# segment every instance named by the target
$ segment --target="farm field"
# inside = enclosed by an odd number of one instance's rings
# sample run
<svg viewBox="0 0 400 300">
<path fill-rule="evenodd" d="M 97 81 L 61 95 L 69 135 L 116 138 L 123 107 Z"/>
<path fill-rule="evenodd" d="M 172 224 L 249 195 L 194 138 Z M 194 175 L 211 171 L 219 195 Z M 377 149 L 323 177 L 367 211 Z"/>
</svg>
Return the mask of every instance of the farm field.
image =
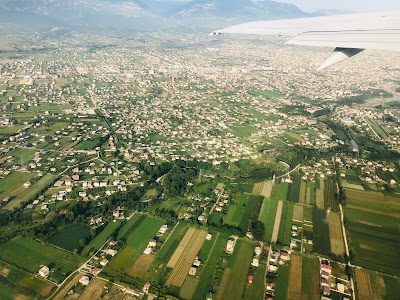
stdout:
<svg viewBox="0 0 400 300">
<path fill-rule="evenodd" d="M 377 299 L 390 300 L 398 300 L 398 287 L 400 283 L 400 279 L 394 277 L 378 274 L 374 272 L 363 269 L 355 268 L 355 279 L 356 291 L 357 299 L 373 300 Z"/>
<path fill-rule="evenodd" d="M 400 275 L 400 257 L 396 254 L 400 241 L 398 221 L 400 214 L 400 209 L 395 199 L 390 198 L 386 198 L 384 194 L 380 192 L 351 190 L 346 190 L 347 200 L 347 204 L 345 208 L 345 214 L 348 220 L 347 230 L 349 231 L 350 246 L 354 252 L 354 262 L 362 266 L 375 270 L 395 275 Z M 379 256 L 379 260 L 375 259 Z"/>
<path fill-rule="evenodd" d="M 0 136 L 2 135 L 6 135 L 14 133 L 23 128 L 27 126 L 25 125 L 15 125 L 13 126 L 0 126 Z"/>
<path fill-rule="evenodd" d="M 182 240 L 179 246 L 172 257 L 168 263 L 168 267 L 173 269 L 166 282 L 165 285 L 168 286 L 172 285 L 178 287 L 182 287 L 184 281 L 193 262 L 195 258 L 202 246 L 208 233 L 207 231 L 199 230 L 200 229 L 189 228 L 185 236 Z"/>
<path fill-rule="evenodd" d="M 329 233 L 329 226 L 326 219 L 326 211 L 320 209 L 314 208 L 312 213 L 313 225 L 313 249 L 317 252 L 325 255 L 329 255 L 331 250 L 330 240 Z"/>
<path fill-rule="evenodd" d="M 301 284 L 302 288 L 302 295 L 301 299 L 316 300 L 320 300 L 320 291 L 319 287 L 320 283 L 320 271 L 319 260 L 314 257 L 305 257 L 305 255 L 302 259 L 302 280 Z"/>
<path fill-rule="evenodd" d="M 9 153 L 9 155 L 15 157 L 16 159 L 15 163 L 19 164 L 23 164 L 23 165 L 30 161 L 34 156 L 37 151 L 38 150 L 27 149 L 23 148 L 19 148 Z"/>
<path fill-rule="evenodd" d="M 82 251 L 82 255 L 86 256 L 90 254 L 93 251 L 95 251 L 100 248 L 103 243 L 110 237 L 122 222 L 121 220 L 117 220 L 116 222 L 112 222 L 108 223 L 104 229 L 93 239 L 91 240 L 89 244 L 85 246 L 85 247 Z"/>
<path fill-rule="evenodd" d="M 218 236 L 214 235 L 212 241 L 214 241 L 213 245 L 208 254 L 207 260 L 204 262 L 206 266 L 200 266 L 198 270 L 198 276 L 200 276 L 200 280 L 198 284 L 192 299 L 195 300 L 201 300 L 205 299 L 212 283 L 213 275 L 218 264 L 221 256 L 225 252 L 226 243 L 229 237 L 227 235 L 219 234 Z"/>
<path fill-rule="evenodd" d="M 63 300 L 64 298 L 71 289 L 79 280 L 82 276 L 82 274 L 78 272 L 77 274 L 72 277 L 68 283 L 63 286 L 61 290 L 54 296 L 53 300 Z"/>
<path fill-rule="evenodd" d="M 264 240 L 268 242 L 270 242 L 271 241 L 274 228 L 276 213 L 277 215 L 278 202 L 277 200 L 273 200 L 266 198 L 265 198 L 260 212 L 259 219 L 264 225 Z"/>
<path fill-rule="evenodd" d="M 81 300 L 94 300 L 99 298 L 103 292 L 104 288 L 107 283 L 106 281 L 96 278 L 91 281 L 89 285 L 79 297 L 78 299 Z"/>
<path fill-rule="evenodd" d="M 247 300 L 263 300 L 265 296 L 264 292 L 265 288 L 264 283 L 265 269 L 266 267 L 262 265 L 259 265 L 256 270 L 254 274 L 253 282 L 252 284 L 246 283 L 246 288 L 243 299 Z"/>
<path fill-rule="evenodd" d="M 23 237 L 18 237 L 9 241 L 4 244 L 0 245 L 0 258 L 5 261 L 9 262 L 33 274 L 37 273 L 41 265 L 47 265 L 59 269 L 60 275 L 64 275 L 68 274 L 77 268 L 81 264 L 83 263 L 83 259 L 70 253 L 36 241 Z"/>
<path fill-rule="evenodd" d="M 162 276 L 166 268 L 166 266 L 171 257 L 178 246 L 180 242 L 186 233 L 188 229 L 188 225 L 184 223 L 179 223 L 171 233 L 167 240 L 166 240 L 162 246 L 157 252 L 154 257 L 154 261 L 150 266 L 147 271 L 143 276 L 145 280 L 149 280 L 150 278 L 161 285 L 165 282 L 165 278 Z"/>
<path fill-rule="evenodd" d="M 72 251 L 80 248 L 80 240 L 90 237 L 90 229 L 88 226 L 77 224 L 71 224 L 67 225 L 49 239 L 49 243 L 54 245 L 65 249 L 69 251 Z"/>
<path fill-rule="evenodd" d="M 9 295 L 21 293 L 26 293 L 35 297 L 44 297 L 48 296 L 51 291 L 55 286 L 31 274 L 17 268 L 6 263 L 0 262 L 0 286 L 3 284 L 6 288 L 4 289 L 11 289 L 12 291 Z M 5 298 L 0 297 L 1 299 Z M 1 297 L 1 291 L 0 294 Z"/>
<path fill-rule="evenodd" d="M 219 300 L 227 299 L 238 300 L 242 299 L 243 294 L 246 282 L 247 275 L 250 265 L 255 245 L 254 243 L 247 240 L 238 239 L 235 248 L 234 252 L 228 261 L 227 267 L 224 272 L 220 285 L 217 292 L 216 299 Z"/>
<path fill-rule="evenodd" d="M 292 202 L 283 201 L 283 207 L 282 211 L 281 220 L 279 228 L 278 240 L 281 244 L 288 245 L 290 244 L 291 234 L 290 235 L 291 230 L 293 214 L 294 206 Z"/>
<path fill-rule="evenodd" d="M 289 274 L 289 284 L 287 292 L 287 296 L 286 299 L 291 300 L 301 299 L 302 281 L 302 274 L 303 273 L 298 270 L 302 270 L 302 256 L 292 255 L 291 258 Z"/>
<path fill-rule="evenodd" d="M 23 172 L 14 171 L 8 175 L 4 178 L 0 180 L 0 199 L 4 199 L 9 196 L 12 195 L 17 194 L 24 190 L 23 184 L 29 181 L 36 176 L 36 173 L 32 172 L 29 173 Z"/>
<path fill-rule="evenodd" d="M 121 230 L 118 239 L 126 239 L 126 246 L 121 250 L 118 253 L 111 261 L 109 265 L 104 270 L 104 274 L 115 277 L 118 274 L 123 278 L 127 276 L 132 277 L 131 273 L 132 267 L 136 261 L 142 255 L 150 240 L 155 236 L 159 229 L 164 223 L 164 221 L 147 216 L 138 214 L 133 217 Z M 137 221 L 133 223 L 132 219 Z"/>
<path fill-rule="evenodd" d="M 331 249 L 331 252 L 337 255 L 343 255 L 345 252 L 345 248 L 343 235 L 341 221 L 340 215 L 339 213 L 331 212 L 328 216 L 329 233 Z"/>
<path fill-rule="evenodd" d="M 290 264 L 286 263 L 285 265 L 281 265 L 278 270 L 276 284 L 275 295 L 275 299 L 286 299 L 288 290 L 289 282 Z"/>
<path fill-rule="evenodd" d="M 226 215 L 224 219 L 224 223 L 227 224 L 234 226 L 239 227 L 240 224 L 243 216 L 244 211 L 249 199 L 249 195 L 243 194 L 241 194 L 236 204 L 230 206 Z"/>
<path fill-rule="evenodd" d="M 34 200 L 34 197 L 43 190 L 51 183 L 56 179 L 58 175 L 48 173 L 42 177 L 30 187 L 26 189 L 25 189 L 21 192 L 13 199 L 4 206 L 4 209 L 8 209 L 11 210 L 31 200 Z"/>
</svg>

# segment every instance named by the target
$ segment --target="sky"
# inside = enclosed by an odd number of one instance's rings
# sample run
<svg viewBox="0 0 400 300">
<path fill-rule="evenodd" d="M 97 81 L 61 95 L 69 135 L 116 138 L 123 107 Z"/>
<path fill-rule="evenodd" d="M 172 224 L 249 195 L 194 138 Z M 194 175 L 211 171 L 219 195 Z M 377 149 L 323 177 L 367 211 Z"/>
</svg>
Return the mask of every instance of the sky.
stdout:
<svg viewBox="0 0 400 300">
<path fill-rule="evenodd" d="M 383 11 L 400 10 L 400 0 L 276 0 L 276 1 L 296 4 L 300 8 L 306 11 L 314 11 L 324 9 L 331 9 L 348 10 L 364 12 L 365 11 Z"/>
</svg>

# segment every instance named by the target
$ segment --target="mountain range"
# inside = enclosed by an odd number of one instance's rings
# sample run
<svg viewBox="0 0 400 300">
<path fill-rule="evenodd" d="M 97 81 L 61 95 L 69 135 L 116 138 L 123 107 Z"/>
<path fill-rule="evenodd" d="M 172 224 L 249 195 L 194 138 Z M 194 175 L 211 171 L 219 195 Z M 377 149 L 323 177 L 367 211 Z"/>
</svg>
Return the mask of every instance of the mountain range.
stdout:
<svg viewBox="0 0 400 300">
<path fill-rule="evenodd" d="M 290 18 L 304 17 L 312 15 L 302 11 L 296 5 L 266 0 L 195 0 L 191 1 L 179 0 L 0 0 L 0 20 L 11 22 L 20 20 L 41 23 L 69 26 L 101 26 L 128 27 L 133 25 L 150 26 L 158 26 L 165 24 L 179 23 L 194 26 L 200 23 L 203 27 L 219 25 L 228 25 L 248 21 Z"/>
</svg>

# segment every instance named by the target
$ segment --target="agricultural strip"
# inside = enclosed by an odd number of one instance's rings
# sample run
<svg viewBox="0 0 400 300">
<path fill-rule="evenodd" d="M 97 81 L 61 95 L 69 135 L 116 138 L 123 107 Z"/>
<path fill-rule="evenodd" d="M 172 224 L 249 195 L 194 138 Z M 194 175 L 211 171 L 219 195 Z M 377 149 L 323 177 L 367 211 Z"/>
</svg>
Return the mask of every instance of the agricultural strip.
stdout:
<svg viewBox="0 0 400 300">
<path fill-rule="evenodd" d="M 17 237 L 0 246 L 0 257 L 5 261 L 18 266 L 23 269 L 33 274 L 37 273 L 41 265 L 47 265 L 54 264 L 55 268 L 59 268 L 61 273 L 67 274 L 76 269 L 83 261 L 82 259 L 68 252 L 24 237 Z"/>
<path fill-rule="evenodd" d="M 129 273 L 130 276 L 138 278 L 142 277 L 147 271 L 154 260 L 154 255 L 148 254 L 142 254 L 132 267 L 132 268 Z"/>
<path fill-rule="evenodd" d="M 355 271 L 355 276 L 357 288 L 358 299 L 369 300 L 374 300 L 372 288 L 370 280 L 370 276 L 368 272 L 365 270 L 356 268 Z"/>
<path fill-rule="evenodd" d="M 292 255 L 291 260 L 289 278 L 289 285 L 287 293 L 287 300 L 296 300 L 301 298 L 302 284 L 302 272 L 299 270 L 302 270 L 302 256 Z"/>
<path fill-rule="evenodd" d="M 303 221 L 303 206 L 297 205 L 294 206 L 293 216 L 293 220 L 301 222 Z"/>
<path fill-rule="evenodd" d="M 299 198 L 298 201 L 302 203 L 307 203 L 307 196 L 306 198 L 307 192 L 307 182 L 302 180 L 301 182 Z"/>
<path fill-rule="evenodd" d="M 108 223 L 106 227 L 93 239 L 90 242 L 82 251 L 82 255 L 86 256 L 90 254 L 91 252 L 95 251 L 100 248 L 103 243 L 110 237 L 122 222 L 121 220 L 117 220 L 116 222 L 112 222 Z"/>
<path fill-rule="evenodd" d="M 275 221 L 277 212 L 278 202 L 277 200 L 271 200 L 267 198 L 265 199 L 264 199 L 262 207 L 260 212 L 259 219 L 264 225 L 264 240 L 269 242 L 271 241 L 274 228 Z"/>
<path fill-rule="evenodd" d="M 307 257 L 303 257 L 302 260 L 302 295 L 301 299 L 316 300 L 320 300 L 320 271 L 319 260 L 316 258 Z"/>
<path fill-rule="evenodd" d="M 290 235 L 292 223 L 294 204 L 290 202 L 285 201 L 284 203 L 283 201 L 283 207 L 281 217 L 280 227 L 279 228 L 278 239 L 277 239 L 281 244 L 288 245 L 290 244 L 291 234 Z"/>
<path fill-rule="evenodd" d="M 82 274 L 78 272 L 73 278 L 73 279 L 66 284 L 57 294 L 53 299 L 54 300 L 62 300 L 73 287 L 79 280 L 82 276 Z"/>
<path fill-rule="evenodd" d="M 281 221 L 282 210 L 283 206 L 283 201 L 279 201 L 278 203 L 276 215 L 274 224 L 272 236 L 271 241 L 272 243 L 276 243 L 278 239 L 278 235 Z"/>
<path fill-rule="evenodd" d="M 102 271 L 108 276 L 116 276 L 120 275 L 122 279 L 130 272 L 133 265 L 142 254 L 151 239 L 155 236 L 159 229 L 164 223 L 164 221 L 159 219 L 153 218 L 148 216 L 144 216 L 145 219 L 141 222 L 139 222 L 142 218 L 142 214 L 139 220 L 125 232 L 124 237 L 126 237 L 126 246 L 121 250 L 117 254 L 111 261 L 111 263 Z"/>
<path fill-rule="evenodd" d="M 200 280 L 198 284 L 192 299 L 195 300 L 204 300 L 207 296 L 207 294 L 212 282 L 214 272 L 219 262 L 220 258 L 224 251 L 226 246 L 226 241 L 228 240 L 228 236 L 222 235 L 224 234 L 219 234 L 216 241 L 214 242 L 213 247 L 209 255 L 205 265 L 198 273 Z"/>
<path fill-rule="evenodd" d="M 0 199 L 4 199 L 13 194 L 16 194 L 18 190 L 24 190 L 23 185 L 24 183 L 29 181 L 37 175 L 33 172 L 29 173 L 14 171 L 4 178 L 0 180 Z"/>
<path fill-rule="evenodd" d="M 174 268 L 166 282 L 166 286 L 172 285 L 176 286 L 181 287 L 195 258 L 203 244 L 206 236 L 208 235 L 207 231 L 200 230 L 196 230 L 186 247 L 184 251 L 180 256 L 178 260 L 175 264 Z"/>
<path fill-rule="evenodd" d="M 188 244 L 191 240 L 196 231 L 196 229 L 192 227 L 190 227 L 187 231 L 185 235 L 179 244 L 179 245 L 172 256 L 167 265 L 168 268 L 174 268 L 181 256 Z"/>
<path fill-rule="evenodd" d="M 345 254 L 345 249 L 342 230 L 341 221 L 339 213 L 330 212 L 328 216 L 329 232 L 330 240 L 331 252 L 337 255 L 343 255 L 344 252 Z"/>
<path fill-rule="evenodd" d="M 265 267 L 261 265 L 255 270 L 254 276 L 252 284 L 247 284 L 246 289 L 244 295 L 244 299 L 255 300 L 263 300 L 265 295 L 264 292 L 265 288 L 264 281 L 265 271 Z"/>
<path fill-rule="evenodd" d="M 79 296 L 78 300 L 94 300 L 99 298 L 103 292 L 104 290 L 104 288 L 107 282 L 103 280 L 96 278 L 92 280 L 92 281 L 82 294 Z"/>
<path fill-rule="evenodd" d="M 243 292 L 245 287 L 246 278 L 250 264 L 253 254 L 254 247 L 254 243 L 250 242 L 247 240 L 238 240 L 236 244 L 234 252 L 230 258 L 228 262 L 227 269 L 225 270 L 221 284 L 217 292 L 216 299 L 223 299 L 238 300 L 242 299 Z M 225 280 L 225 283 L 222 282 Z"/>
<path fill-rule="evenodd" d="M 30 187 L 26 189 L 20 193 L 11 201 L 4 206 L 4 209 L 8 209 L 11 210 L 31 200 L 34 200 L 35 197 L 48 186 L 56 179 L 58 175 L 50 174 L 50 173 L 45 175 L 36 182 Z"/>
</svg>

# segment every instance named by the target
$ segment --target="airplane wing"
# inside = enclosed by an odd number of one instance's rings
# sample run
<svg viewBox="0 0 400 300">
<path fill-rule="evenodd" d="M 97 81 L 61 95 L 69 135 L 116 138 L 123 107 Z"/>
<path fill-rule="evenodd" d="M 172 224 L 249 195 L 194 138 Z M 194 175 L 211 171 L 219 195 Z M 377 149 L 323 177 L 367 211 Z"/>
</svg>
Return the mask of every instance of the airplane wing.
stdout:
<svg viewBox="0 0 400 300">
<path fill-rule="evenodd" d="M 377 13 L 351 14 L 323 17 L 304 18 L 284 20 L 254 22 L 241 24 L 213 32 L 211 35 L 228 34 L 255 34 L 289 36 L 295 36 L 288 40 L 287 44 L 312 46 L 327 47 L 335 47 L 333 54 L 317 69 L 321 70 L 351 57 L 361 52 L 366 49 L 370 49 L 400 51 L 400 12 L 389 12 L 387 13 Z"/>
</svg>

